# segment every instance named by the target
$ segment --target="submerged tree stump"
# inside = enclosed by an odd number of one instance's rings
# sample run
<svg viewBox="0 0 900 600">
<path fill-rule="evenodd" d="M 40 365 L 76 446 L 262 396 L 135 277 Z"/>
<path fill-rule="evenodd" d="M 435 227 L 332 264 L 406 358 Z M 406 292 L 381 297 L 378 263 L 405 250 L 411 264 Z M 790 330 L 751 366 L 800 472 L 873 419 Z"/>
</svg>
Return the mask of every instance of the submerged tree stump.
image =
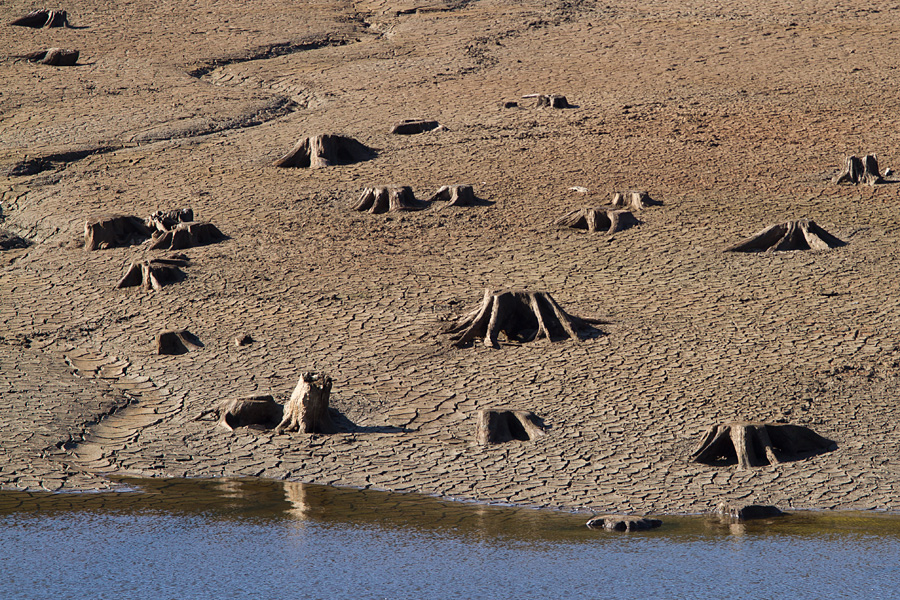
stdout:
<svg viewBox="0 0 900 600">
<path fill-rule="evenodd" d="M 771 505 L 737 505 L 726 503 L 719 503 L 712 511 L 712 513 L 723 518 L 738 521 L 785 516 L 785 513 L 776 507 Z"/>
<path fill-rule="evenodd" d="M 284 407 L 273 399 L 272 395 L 257 395 L 224 400 L 216 410 L 220 416 L 217 425 L 229 430 L 233 430 L 239 427 L 258 426 L 266 429 L 270 429 L 276 426 L 282 418 Z"/>
<path fill-rule="evenodd" d="M 88 220 L 85 225 L 85 247 L 89 250 L 96 250 L 142 243 L 151 233 L 142 220 L 137 217 L 131 216 L 114 215 Z"/>
<path fill-rule="evenodd" d="M 586 524 L 588 528 L 595 529 L 603 529 L 609 531 L 629 532 L 647 530 L 660 527 L 662 524 L 662 520 L 643 517 L 616 515 L 607 515 L 590 519 Z"/>
<path fill-rule="evenodd" d="M 472 206 L 478 203 L 471 185 L 450 185 L 441 187 L 429 198 L 428 202 L 443 201 L 448 202 L 447 206 Z"/>
<path fill-rule="evenodd" d="M 157 354 L 164 355 L 177 355 L 184 354 L 192 350 L 201 348 L 202 344 L 196 336 L 186 330 L 167 330 L 157 334 L 155 342 L 155 349 Z"/>
<path fill-rule="evenodd" d="M 439 129 L 444 129 L 439 122 L 432 120 L 419 120 L 409 119 L 401 121 L 393 126 L 390 133 L 402 135 L 410 135 L 422 133 Z"/>
<path fill-rule="evenodd" d="M 476 438 L 478 444 L 484 445 L 505 443 L 514 440 L 529 441 L 541 436 L 545 435 L 545 428 L 542 420 L 530 411 L 497 409 L 479 410 L 477 414 Z"/>
<path fill-rule="evenodd" d="M 841 172 L 832 179 L 832 183 L 837 184 L 845 182 L 853 184 L 864 183 L 872 186 L 885 182 L 881 176 L 876 155 L 870 154 L 861 159 L 855 156 L 848 156 Z"/>
<path fill-rule="evenodd" d="M 159 259 L 154 259 L 132 262 L 116 286 L 116 290 L 131 287 L 140 287 L 148 291 L 158 291 L 165 285 L 183 280 L 185 276 L 181 269 L 189 264 L 188 258 L 182 255 L 174 257 Z"/>
<path fill-rule="evenodd" d="M 796 425 L 749 422 L 734 422 L 709 427 L 691 457 L 694 462 L 717 466 L 736 464 L 741 468 L 747 468 L 797 460 L 836 449 L 836 444 L 805 427 Z"/>
<path fill-rule="evenodd" d="M 29 61 L 52 66 L 72 66 L 76 65 L 79 57 L 79 51 L 59 48 L 50 48 L 50 49 L 34 52 L 24 56 Z"/>
<path fill-rule="evenodd" d="M 375 151 L 352 138 L 336 135 L 325 134 L 303 138 L 293 147 L 291 151 L 276 161 L 274 166 L 284 168 L 318 168 L 344 164 L 350 164 L 374 158 Z"/>
<path fill-rule="evenodd" d="M 415 197 L 410 186 L 384 186 L 378 187 L 366 188 L 351 209 L 358 211 L 367 211 L 373 214 L 380 214 L 385 212 L 421 210 L 426 206 Z"/>
<path fill-rule="evenodd" d="M 555 225 L 579 229 L 586 229 L 590 232 L 603 231 L 610 234 L 623 230 L 638 224 L 637 220 L 629 210 L 622 210 L 611 207 L 586 207 L 573 211 L 554 221 Z"/>
<path fill-rule="evenodd" d="M 163 231 L 154 231 L 153 240 L 150 246 L 150 250 L 162 249 L 177 250 L 215 243 L 226 238 L 212 223 L 191 221 L 178 223 L 174 229 Z"/>
<path fill-rule="evenodd" d="M 630 190 L 628 191 L 613 192 L 612 197 L 611 206 L 618 208 L 622 208 L 634 211 L 642 210 L 651 206 L 657 206 L 662 204 L 662 202 L 652 199 L 647 191 L 638 191 Z"/>
<path fill-rule="evenodd" d="M 10 25 L 17 26 L 22 26 L 32 28 L 68 27 L 67 14 L 65 10 L 53 10 L 43 9 L 32 11 L 25 15 L 10 22 Z"/>
<path fill-rule="evenodd" d="M 298 431 L 302 433 L 318 433 L 327 434 L 334 433 L 337 429 L 332 420 L 329 413 L 329 399 L 332 386 L 332 379 L 325 374 L 314 372 L 307 372 L 302 374 L 290 398 L 289 402 L 285 405 L 283 417 L 275 431 L 279 434 L 285 431 Z"/>
<path fill-rule="evenodd" d="M 583 339 L 587 333 L 596 330 L 592 325 L 604 322 L 598 319 L 578 317 L 567 314 L 547 292 L 512 291 L 493 292 L 486 288 L 481 306 L 458 319 L 446 332 L 453 336 L 455 346 L 464 347 L 477 337 L 483 338 L 485 347 L 499 347 L 498 336 L 502 332 L 509 341 L 526 342 L 539 338 L 545 338 L 551 341 L 564 338 Z"/>
<path fill-rule="evenodd" d="M 807 219 L 801 219 L 771 226 L 736 244 L 725 249 L 724 252 L 767 252 L 801 250 L 825 250 L 846 245 L 846 243 L 832 235 L 817 225 L 814 221 Z"/>
</svg>

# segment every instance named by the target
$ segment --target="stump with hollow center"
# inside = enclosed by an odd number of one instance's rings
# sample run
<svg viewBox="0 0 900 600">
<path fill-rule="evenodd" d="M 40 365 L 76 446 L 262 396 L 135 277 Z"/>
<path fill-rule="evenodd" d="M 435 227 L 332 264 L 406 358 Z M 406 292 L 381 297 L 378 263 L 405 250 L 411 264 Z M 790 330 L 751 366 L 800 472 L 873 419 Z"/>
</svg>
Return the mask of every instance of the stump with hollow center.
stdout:
<svg viewBox="0 0 900 600">
<path fill-rule="evenodd" d="M 186 330 L 167 330 L 157 334 L 155 341 L 155 349 L 157 354 L 164 355 L 177 355 L 184 354 L 192 350 L 199 349 L 202 345 L 197 337 L 193 334 Z"/>
<path fill-rule="evenodd" d="M 592 325 L 604 322 L 598 319 L 579 317 L 567 314 L 549 294 L 544 292 L 510 291 L 495 292 L 486 289 L 480 306 L 457 320 L 445 333 L 451 334 L 456 347 L 466 346 L 476 338 L 483 338 L 485 347 L 499 347 L 498 336 L 503 332 L 509 341 L 526 342 L 541 338 L 552 340 L 570 338 L 579 340 L 596 330 Z"/>
<path fill-rule="evenodd" d="M 837 184 L 845 182 L 853 184 L 864 183 L 872 186 L 883 183 L 876 155 L 870 154 L 861 159 L 855 156 L 848 156 L 842 171 L 832 179 L 832 183 Z"/>
<path fill-rule="evenodd" d="M 233 430 L 239 427 L 247 427 L 258 426 L 266 429 L 270 429 L 276 426 L 282 418 L 283 412 L 283 406 L 274 400 L 271 395 L 256 395 L 225 400 L 216 409 L 219 415 L 219 420 L 217 425 L 229 430 Z"/>
<path fill-rule="evenodd" d="M 32 11 L 25 15 L 10 22 L 10 25 L 17 26 L 22 26 L 32 28 L 68 27 L 67 14 L 65 10 L 54 10 L 42 9 Z"/>
<path fill-rule="evenodd" d="M 662 526 L 662 520 L 642 517 L 619 515 L 607 515 L 590 519 L 586 524 L 588 528 L 595 529 L 603 529 L 609 531 L 627 532 L 648 530 Z"/>
<path fill-rule="evenodd" d="M 444 128 L 437 121 L 431 120 L 419 120 L 409 119 L 401 121 L 392 127 L 391 134 L 410 135 L 422 133 Z"/>
<path fill-rule="evenodd" d="M 712 426 L 706 431 L 691 458 L 695 462 L 716 466 L 738 464 L 740 468 L 746 468 L 776 464 L 786 461 L 797 460 L 836 449 L 836 444 L 804 426 L 786 424 L 749 422 L 734 422 Z"/>
<path fill-rule="evenodd" d="M 586 229 L 590 232 L 602 231 L 611 234 L 638 224 L 637 220 L 630 211 L 618 209 L 611 207 L 586 207 L 571 212 L 558 219 L 553 224 L 578 229 Z"/>
<path fill-rule="evenodd" d="M 366 188 L 351 209 L 358 211 L 366 211 L 372 214 L 379 214 L 388 212 L 421 210 L 425 207 L 423 203 L 416 199 L 411 188 L 407 186 L 383 186 L 379 187 Z"/>
<path fill-rule="evenodd" d="M 319 168 L 347 164 L 368 160 L 374 157 L 374 151 L 355 139 L 343 136 L 325 134 L 302 138 L 289 152 L 274 163 L 275 167 L 288 168 Z"/>
<path fill-rule="evenodd" d="M 74 50 L 59 48 L 50 48 L 50 49 L 39 51 L 26 55 L 25 58 L 30 61 L 52 66 L 72 66 L 76 65 L 80 54 L 78 50 Z"/>
<path fill-rule="evenodd" d="M 150 231 L 141 219 L 133 216 L 114 215 L 88 220 L 85 225 L 85 248 L 89 250 L 96 250 L 141 243 L 150 235 Z"/>
<path fill-rule="evenodd" d="M 471 185 L 450 185 L 441 187 L 429 198 L 428 202 L 443 201 L 449 203 L 445 206 L 471 206 L 478 203 Z"/>
<path fill-rule="evenodd" d="M 846 245 L 846 243 L 831 234 L 809 219 L 801 219 L 771 226 L 736 244 L 725 249 L 724 252 L 768 252 L 802 250 L 825 250 Z"/>
<path fill-rule="evenodd" d="M 161 249 L 177 250 L 215 243 L 226 238 L 212 223 L 191 221 L 178 223 L 173 229 L 164 231 L 154 231 L 153 240 L 150 246 L 150 250 Z"/>
<path fill-rule="evenodd" d="M 329 414 L 329 400 L 332 387 L 332 379 L 327 375 L 315 372 L 304 372 L 300 378 L 288 402 L 285 406 L 282 420 L 276 428 L 276 433 L 280 434 L 285 431 L 298 431 L 302 433 L 320 433 L 325 434 L 334 433 L 337 429 Z"/>
<path fill-rule="evenodd" d="M 647 191 L 642 191 L 628 190 L 628 191 L 613 192 L 611 203 L 613 207 L 637 211 L 642 210 L 651 206 L 657 206 L 662 204 L 662 202 L 652 199 Z"/>
<path fill-rule="evenodd" d="M 476 435 L 477 443 L 483 445 L 499 444 L 515 440 L 522 441 L 529 441 L 541 436 L 545 435 L 545 428 L 542 420 L 530 411 L 499 409 L 479 410 L 477 414 Z"/>
<path fill-rule="evenodd" d="M 184 274 L 181 269 L 189 264 L 188 258 L 182 255 L 174 257 L 159 259 L 154 259 L 132 262 L 116 286 L 117 289 L 132 287 L 140 287 L 145 290 L 159 291 L 165 285 L 178 282 L 184 280 Z"/>
</svg>

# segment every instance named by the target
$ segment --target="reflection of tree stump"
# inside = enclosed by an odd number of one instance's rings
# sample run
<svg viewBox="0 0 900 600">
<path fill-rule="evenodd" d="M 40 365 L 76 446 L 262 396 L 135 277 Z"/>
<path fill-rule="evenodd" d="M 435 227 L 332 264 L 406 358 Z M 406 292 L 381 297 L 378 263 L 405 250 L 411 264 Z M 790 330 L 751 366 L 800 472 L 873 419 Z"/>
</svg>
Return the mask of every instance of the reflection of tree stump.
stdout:
<svg viewBox="0 0 900 600">
<path fill-rule="evenodd" d="M 638 224 L 637 220 L 630 211 L 617 209 L 613 207 L 586 207 L 571 212 L 556 220 L 553 224 L 578 229 L 586 229 L 590 232 L 602 231 L 611 234 Z"/>
<path fill-rule="evenodd" d="M 448 202 L 447 206 L 471 206 L 478 203 L 471 185 L 451 185 L 449 186 L 442 186 L 427 202 L 444 201 Z"/>
<path fill-rule="evenodd" d="M 159 210 L 153 213 L 145 222 L 148 228 L 161 232 L 165 232 L 174 229 L 179 224 L 193 222 L 194 220 L 193 212 L 191 208 L 170 210 L 166 212 Z"/>
<path fill-rule="evenodd" d="M 847 157 L 845 165 L 841 172 L 832 179 L 832 183 L 839 184 L 843 182 L 847 182 L 853 184 L 864 183 L 873 186 L 884 182 L 880 174 L 877 158 L 874 154 L 870 154 L 861 159 L 855 156 L 851 156 Z"/>
<path fill-rule="evenodd" d="M 651 206 L 661 205 L 662 203 L 651 198 L 648 192 L 644 191 L 633 191 L 614 192 L 612 197 L 611 206 L 618 208 L 622 208 L 634 211 L 642 210 Z"/>
<path fill-rule="evenodd" d="M 571 108 L 571 106 L 568 102 L 566 96 L 553 94 L 547 95 L 540 94 L 536 96 L 537 102 L 536 107 L 539 108 L 546 107 L 558 109 Z"/>
<path fill-rule="evenodd" d="M 202 345 L 197 337 L 186 330 L 167 330 L 157 334 L 155 342 L 156 353 L 163 355 L 180 355 L 192 350 L 199 349 Z"/>
<path fill-rule="evenodd" d="M 601 323 L 601 320 L 573 316 L 566 313 L 549 294 L 542 292 L 515 291 L 495 292 L 486 289 L 481 306 L 460 318 L 445 333 L 454 334 L 454 345 L 462 348 L 477 337 L 483 338 L 485 346 L 498 347 L 497 341 L 499 333 L 503 332 L 510 341 L 525 342 L 540 338 L 552 340 L 563 338 L 582 339 L 584 333 L 594 329 L 591 324 Z"/>
<path fill-rule="evenodd" d="M 744 422 L 735 422 L 709 427 L 691 458 L 695 462 L 717 466 L 737 463 L 742 468 L 775 464 L 784 461 L 796 460 L 836 449 L 835 443 L 820 436 L 808 428 L 796 425 Z"/>
<path fill-rule="evenodd" d="M 846 243 L 832 235 L 817 225 L 813 220 L 801 219 L 771 226 L 740 242 L 723 250 L 727 252 L 766 252 L 800 250 L 825 250 L 846 245 Z"/>
<path fill-rule="evenodd" d="M 34 52 L 24 56 L 29 61 L 52 66 L 72 66 L 76 65 L 79 57 L 79 51 L 59 48 L 49 48 L 51 49 Z"/>
<path fill-rule="evenodd" d="M 424 208 L 424 204 L 417 200 L 409 186 L 386 186 L 380 187 L 366 188 L 351 209 L 358 211 L 367 211 L 374 214 L 397 211 L 407 211 L 420 210 Z"/>
<path fill-rule="evenodd" d="M 358 162 L 371 159 L 374 155 L 374 151 L 354 139 L 342 136 L 325 134 L 301 139 L 290 152 L 282 157 L 273 164 L 277 167 L 288 168 L 317 168 Z"/>
<path fill-rule="evenodd" d="M 482 445 L 498 444 L 514 440 L 527 441 L 545 435 L 543 421 L 530 411 L 512 410 L 496 410 L 478 410 L 476 437 L 478 443 Z"/>
<path fill-rule="evenodd" d="M 271 395 L 257 395 L 226 400 L 221 403 L 217 410 L 219 417 L 218 425 L 230 430 L 240 427 L 252 426 L 256 425 L 268 429 L 275 427 L 282 418 L 283 406 L 275 401 Z"/>
<path fill-rule="evenodd" d="M 276 433 L 281 433 L 285 431 L 298 431 L 302 433 L 334 433 L 336 428 L 329 414 L 328 404 L 332 385 L 332 379 L 324 374 L 313 372 L 306 372 L 300 378 L 288 402 L 285 406 L 283 419 L 276 429 Z"/>
<path fill-rule="evenodd" d="M 720 503 L 714 508 L 712 512 L 717 515 L 725 518 L 740 521 L 785 516 L 785 513 L 776 507 L 769 505 L 736 505 L 725 503 Z"/>
<path fill-rule="evenodd" d="M 40 28 L 65 27 L 69 26 L 66 11 L 60 10 L 51 10 L 44 9 L 32 11 L 25 15 L 10 22 L 10 25 L 17 26 L 22 26 L 32 28 Z"/>
<path fill-rule="evenodd" d="M 391 131 L 392 134 L 409 135 L 422 133 L 439 129 L 444 129 L 437 121 L 429 120 L 404 120 L 394 125 Z"/>
<path fill-rule="evenodd" d="M 155 259 L 132 262 L 125 274 L 115 287 L 118 289 L 141 286 L 144 290 L 160 290 L 162 286 L 184 280 L 184 274 L 179 268 L 187 266 L 189 262 L 185 256 L 182 255 L 164 259 Z"/>
<path fill-rule="evenodd" d="M 204 222 L 183 222 L 176 225 L 174 229 L 161 232 L 157 231 L 153 233 L 153 240 L 150 246 L 150 250 L 159 249 L 168 249 L 172 250 L 185 249 L 197 246 L 210 244 L 223 240 L 226 236 L 212 224 Z"/>
<path fill-rule="evenodd" d="M 587 527 L 594 529 L 603 529 L 609 531 L 629 532 L 647 530 L 660 527 L 662 523 L 662 520 L 641 517 L 617 515 L 609 515 L 600 517 L 594 517 L 587 522 Z"/>
<path fill-rule="evenodd" d="M 145 239 L 150 236 L 150 231 L 138 217 L 116 215 L 88 220 L 85 225 L 85 247 L 89 250 L 95 250 L 141 243 Z"/>
</svg>

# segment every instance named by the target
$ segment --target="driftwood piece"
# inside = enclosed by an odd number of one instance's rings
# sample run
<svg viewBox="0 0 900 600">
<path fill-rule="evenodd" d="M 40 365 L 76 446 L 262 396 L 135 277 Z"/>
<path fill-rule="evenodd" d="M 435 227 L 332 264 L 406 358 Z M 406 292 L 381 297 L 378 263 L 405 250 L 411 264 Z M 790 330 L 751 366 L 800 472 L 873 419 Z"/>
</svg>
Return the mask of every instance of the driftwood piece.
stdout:
<svg viewBox="0 0 900 600">
<path fill-rule="evenodd" d="M 336 135 L 325 134 L 302 138 L 289 152 L 274 163 L 275 167 L 288 168 L 318 168 L 336 165 L 347 164 L 368 160 L 374 157 L 375 151 L 352 138 Z"/>
<path fill-rule="evenodd" d="M 469 206 L 476 205 L 478 202 L 471 185 L 450 185 L 441 187 L 429 198 L 428 202 L 443 201 L 448 202 L 447 206 Z"/>
<path fill-rule="evenodd" d="M 76 65 L 79 57 L 79 51 L 59 48 L 51 48 L 50 49 L 34 52 L 24 56 L 29 61 L 52 66 L 72 66 Z"/>
<path fill-rule="evenodd" d="M 545 435 L 545 428 L 542 420 L 530 411 L 498 409 L 479 410 L 477 416 L 476 435 L 477 443 L 482 445 L 499 444 L 514 440 L 529 441 L 541 436 Z"/>
<path fill-rule="evenodd" d="M 861 159 L 852 155 L 847 157 L 843 169 L 832 179 L 832 183 L 837 184 L 845 182 L 853 184 L 864 183 L 872 186 L 885 182 L 881 176 L 876 155 L 870 154 Z"/>
<path fill-rule="evenodd" d="M 727 503 L 719 503 L 711 512 L 720 517 L 731 520 L 740 521 L 785 516 L 785 513 L 776 507 L 771 505 L 738 505 Z"/>
<path fill-rule="evenodd" d="M 825 250 L 846 245 L 846 243 L 832 235 L 808 218 L 771 226 L 736 244 L 726 248 L 724 252 L 767 252 L 801 250 Z"/>
<path fill-rule="evenodd" d="M 662 520 L 643 517 L 616 515 L 607 515 L 590 519 L 586 524 L 588 528 L 595 529 L 603 529 L 609 531 L 629 532 L 647 530 L 660 527 L 662 524 Z"/>
<path fill-rule="evenodd" d="M 298 431 L 302 433 L 318 433 L 327 434 L 334 433 L 337 429 L 329 414 L 329 399 L 332 386 L 332 379 L 327 375 L 315 372 L 304 372 L 300 378 L 288 402 L 285 406 L 283 418 L 275 430 L 277 434 L 287 431 Z"/>
<path fill-rule="evenodd" d="M 736 464 L 741 468 L 747 468 L 801 459 L 836 449 L 836 443 L 817 434 L 809 428 L 797 425 L 748 422 L 733 422 L 712 426 L 707 430 L 691 457 L 694 462 L 717 466 Z"/>
<path fill-rule="evenodd" d="M 194 220 L 193 210 L 189 208 L 164 211 L 159 210 L 150 215 L 145 222 L 149 229 L 164 232 L 174 229 L 179 224 L 193 222 Z"/>
<path fill-rule="evenodd" d="M 647 191 L 641 191 L 630 190 L 626 191 L 613 192 L 611 203 L 612 207 L 627 209 L 633 211 L 637 211 L 642 210 L 651 206 L 657 206 L 662 204 L 662 202 L 652 199 Z"/>
<path fill-rule="evenodd" d="M 186 353 L 189 351 L 201 348 L 202 344 L 196 336 L 186 330 L 167 330 L 157 334 L 155 341 L 155 349 L 157 354 L 164 355 L 178 355 Z"/>
<path fill-rule="evenodd" d="M 536 107 L 541 108 L 546 107 L 559 109 L 572 107 L 568 102 L 566 97 L 562 95 L 552 94 L 547 95 L 541 94 L 536 95 L 537 99 Z"/>
<path fill-rule="evenodd" d="M 158 291 L 165 285 L 181 281 L 185 278 L 181 268 L 190 264 L 186 256 L 182 255 L 168 258 L 144 260 L 132 262 L 116 286 L 117 290 L 129 287 L 140 287 L 148 291 L 152 290 Z"/>
<path fill-rule="evenodd" d="M 623 230 L 638 224 L 637 220 L 630 211 L 609 207 L 586 207 L 573 211 L 554 221 L 556 225 L 579 229 L 586 229 L 590 232 L 603 231 L 610 234 Z"/>
<path fill-rule="evenodd" d="M 422 210 L 426 205 L 415 198 L 410 186 L 383 186 L 379 187 L 366 188 L 351 209 L 358 211 L 367 211 L 373 214 L 398 211 L 407 211 Z"/>
<path fill-rule="evenodd" d="M 430 120 L 419 120 L 409 119 L 401 121 L 393 126 L 390 133 L 402 135 L 409 135 L 422 133 L 439 129 L 444 129 L 438 121 Z"/>
<path fill-rule="evenodd" d="M 65 10 L 54 10 L 42 9 L 32 11 L 25 15 L 10 22 L 9 24 L 15 26 L 21 26 L 35 28 L 68 27 L 67 14 Z"/>
<path fill-rule="evenodd" d="M 222 402 L 217 409 L 219 417 L 217 425 L 229 430 L 233 430 L 238 427 L 257 426 L 267 429 L 275 427 L 282 418 L 284 407 L 273 399 L 272 395 L 257 395 L 252 396 L 229 399 Z"/>
<path fill-rule="evenodd" d="M 96 218 L 86 221 L 85 228 L 85 247 L 89 250 L 96 250 L 142 243 L 151 233 L 140 218 L 132 216 L 113 215 L 105 217 Z"/>
<path fill-rule="evenodd" d="M 161 249 L 179 250 L 214 243 L 226 239 L 223 233 L 211 223 L 194 221 L 178 223 L 172 230 L 153 232 L 153 240 L 150 246 L 150 250 Z"/>
<path fill-rule="evenodd" d="M 595 331 L 592 325 L 604 322 L 597 319 L 578 317 L 567 314 L 547 292 L 509 291 L 495 292 L 486 289 L 480 306 L 457 320 L 445 333 L 451 334 L 455 346 L 464 347 L 477 337 L 483 338 L 485 346 L 498 348 L 498 336 L 502 332 L 509 341 L 526 342 L 539 338 L 554 340 L 564 338 L 583 339 L 589 331 Z"/>
</svg>

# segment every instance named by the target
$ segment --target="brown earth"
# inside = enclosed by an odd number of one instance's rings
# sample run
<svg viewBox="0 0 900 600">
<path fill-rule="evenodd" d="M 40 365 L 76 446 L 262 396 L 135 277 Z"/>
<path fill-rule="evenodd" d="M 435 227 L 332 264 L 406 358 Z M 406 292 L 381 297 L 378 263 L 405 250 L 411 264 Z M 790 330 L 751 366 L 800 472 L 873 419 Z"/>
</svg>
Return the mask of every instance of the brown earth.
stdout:
<svg viewBox="0 0 900 600">
<path fill-rule="evenodd" d="M 637 512 L 696 511 L 727 500 L 800 507 L 896 509 L 900 483 L 896 398 L 900 383 L 900 277 L 897 272 L 900 185 L 836 186 L 829 182 L 848 154 L 878 153 L 882 168 L 898 164 L 898 3 L 874 7 L 846 2 L 634 2 L 410 0 L 302 3 L 271 0 L 106 3 L 72 0 L 63 5 L 74 28 L 37 30 L 0 25 L 0 117 L 1 229 L 31 240 L 29 248 L 0 251 L 0 481 L 4 489 L 93 489 L 109 485 L 102 476 L 253 476 L 434 494 L 490 502 Z M 186 207 L 230 237 L 228 241 L 187 250 L 186 279 L 156 292 L 113 289 L 130 262 L 158 256 L 144 245 L 89 252 L 80 246 L 85 220 L 106 213 L 140 215 Z M 439 328 L 480 301 L 484 288 L 546 290 L 570 313 L 609 321 L 587 340 L 453 348 Z M 226 397 L 270 393 L 285 401 L 301 372 L 317 368 L 334 377 L 333 401 L 351 431 L 330 436 L 223 430 L 201 415 Z M 807 426 L 838 444 L 836 452 L 751 470 L 693 464 L 688 457 L 708 425 L 732 420 L 783 421 Z M 472 184 L 483 205 L 375 215 L 348 210 L 365 187 L 408 184 L 422 200 L 444 185 Z M 611 236 L 559 229 L 550 223 L 576 207 L 608 204 L 612 190 L 643 189 L 664 204 L 636 213 L 642 224 Z M 723 254 L 720 250 L 769 225 L 808 217 L 849 245 L 826 252 Z M 379 151 L 375 160 L 319 169 L 278 169 L 271 165 L 305 135 L 347 135 Z M 484 447 L 474 444 L 477 410 L 502 406 L 534 411 L 550 429 L 536 440 Z M 152 354 L 154 337 L 164 329 L 188 329 L 204 346 L 174 357 Z M 16 57 L 55 46 L 80 50 L 78 66 L 53 68 Z M 406 136 L 389 134 L 395 122 L 415 118 L 437 120 L 447 129 Z M 563 94 L 574 108 L 538 110 L 526 94 Z M 3 24 L 36 7 L 14 0 L 0 6 Z M 239 334 L 251 334 L 252 344 L 234 345 Z"/>
</svg>

